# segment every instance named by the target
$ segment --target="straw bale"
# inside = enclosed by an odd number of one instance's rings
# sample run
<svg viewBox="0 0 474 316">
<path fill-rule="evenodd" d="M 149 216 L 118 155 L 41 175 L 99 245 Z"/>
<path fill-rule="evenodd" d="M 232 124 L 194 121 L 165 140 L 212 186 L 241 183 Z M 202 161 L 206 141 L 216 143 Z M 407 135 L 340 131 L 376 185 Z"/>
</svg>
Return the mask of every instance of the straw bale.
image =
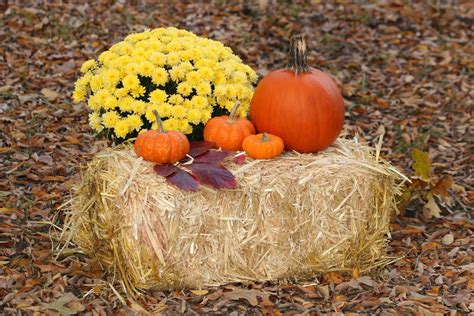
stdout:
<svg viewBox="0 0 474 316">
<path fill-rule="evenodd" d="M 126 290 L 134 294 L 147 289 L 197 288 L 207 285 L 217 285 L 227 282 L 249 280 L 272 280 L 286 278 L 308 278 L 320 272 L 333 271 L 349 272 L 356 268 L 363 272 L 386 263 L 386 247 L 390 216 L 395 210 L 395 199 L 405 178 L 393 166 L 379 158 L 379 151 L 360 144 L 356 140 L 338 139 L 333 146 L 318 154 L 287 153 L 273 160 L 249 160 L 241 166 L 227 161 L 226 166 L 236 175 L 239 187 L 232 190 L 216 190 L 203 185 L 196 193 L 188 193 L 167 184 L 164 178 L 156 175 L 152 169 L 153 165 L 135 156 L 131 147 L 124 146 L 99 152 L 82 171 L 81 178 L 73 193 L 64 238 L 69 238 L 84 252 L 99 262 L 105 270 L 120 280 Z"/>
</svg>

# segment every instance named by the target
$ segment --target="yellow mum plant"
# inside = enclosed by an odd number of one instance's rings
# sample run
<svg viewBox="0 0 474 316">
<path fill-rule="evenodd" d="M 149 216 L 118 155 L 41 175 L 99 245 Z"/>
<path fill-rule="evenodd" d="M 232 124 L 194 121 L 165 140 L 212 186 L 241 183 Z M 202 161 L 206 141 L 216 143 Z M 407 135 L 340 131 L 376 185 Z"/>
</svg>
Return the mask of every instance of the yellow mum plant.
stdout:
<svg viewBox="0 0 474 316">
<path fill-rule="evenodd" d="M 97 60 L 87 60 L 81 67 L 82 77 L 77 80 L 73 96 L 75 102 L 87 100 L 90 109 L 89 122 L 94 131 L 106 135 L 113 140 L 120 141 L 137 136 L 141 131 L 154 128 L 155 120 L 153 111 L 157 110 L 163 118 L 163 125 L 166 130 L 179 130 L 192 139 L 202 139 L 202 130 L 204 125 L 211 117 L 229 113 L 236 101 L 241 101 L 240 116 L 246 116 L 253 93 L 253 84 L 257 78 L 256 73 L 228 48 L 220 42 L 200 37 L 190 32 L 171 27 L 156 29 L 130 35 L 101 54 Z"/>
</svg>

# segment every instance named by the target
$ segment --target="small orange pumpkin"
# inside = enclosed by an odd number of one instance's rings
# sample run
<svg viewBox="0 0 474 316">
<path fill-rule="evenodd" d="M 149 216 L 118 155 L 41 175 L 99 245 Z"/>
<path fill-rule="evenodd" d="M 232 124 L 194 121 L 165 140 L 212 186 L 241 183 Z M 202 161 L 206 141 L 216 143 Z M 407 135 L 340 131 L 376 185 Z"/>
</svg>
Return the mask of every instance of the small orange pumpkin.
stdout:
<svg viewBox="0 0 474 316">
<path fill-rule="evenodd" d="M 247 137 L 243 142 L 242 146 L 245 151 L 251 158 L 258 159 L 270 159 L 275 157 L 279 155 L 283 152 L 284 148 L 284 144 L 283 140 L 279 137 L 271 134 L 264 133 L 262 134 L 252 135 Z"/>
<path fill-rule="evenodd" d="M 237 102 L 232 109 L 229 116 L 224 115 L 224 116 L 215 117 L 209 120 L 204 129 L 203 135 L 205 140 L 214 143 L 216 148 L 220 147 L 225 150 L 232 150 L 230 151 L 242 150 L 242 143 L 245 138 L 250 135 L 255 134 L 255 128 L 252 122 L 245 118 L 236 118 L 236 114 L 241 102 Z"/>
<path fill-rule="evenodd" d="M 137 156 L 141 157 L 145 160 L 162 164 L 175 162 L 180 160 L 186 156 L 190 148 L 190 144 L 186 136 L 179 131 L 165 131 L 160 117 L 157 111 L 154 112 L 158 126 L 158 130 L 149 130 L 138 135 L 134 145 L 134 149 Z"/>
</svg>

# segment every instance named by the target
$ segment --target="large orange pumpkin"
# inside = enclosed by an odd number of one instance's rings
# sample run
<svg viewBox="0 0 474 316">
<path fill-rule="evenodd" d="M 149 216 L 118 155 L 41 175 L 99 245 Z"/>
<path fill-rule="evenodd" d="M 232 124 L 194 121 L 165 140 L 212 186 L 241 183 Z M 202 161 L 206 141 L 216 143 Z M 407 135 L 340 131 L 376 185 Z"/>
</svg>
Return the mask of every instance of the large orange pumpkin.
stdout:
<svg viewBox="0 0 474 316">
<path fill-rule="evenodd" d="M 282 138 L 285 144 L 285 149 L 301 152 L 316 152 L 324 149 L 332 144 L 341 132 L 344 121 L 344 102 L 340 91 L 331 77 L 322 71 L 308 67 L 306 59 L 306 45 L 302 34 L 292 37 L 289 59 L 289 69 L 284 69 L 272 71 L 260 81 L 253 96 L 250 108 L 250 118 L 259 133 L 266 132 L 276 135 Z"/>
</svg>

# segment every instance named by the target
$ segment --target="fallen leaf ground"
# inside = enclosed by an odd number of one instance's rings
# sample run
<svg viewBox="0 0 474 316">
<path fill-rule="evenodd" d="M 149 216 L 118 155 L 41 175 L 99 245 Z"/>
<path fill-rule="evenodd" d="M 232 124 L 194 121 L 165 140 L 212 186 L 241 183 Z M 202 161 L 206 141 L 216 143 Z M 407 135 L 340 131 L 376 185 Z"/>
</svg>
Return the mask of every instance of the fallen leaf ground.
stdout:
<svg viewBox="0 0 474 316">
<path fill-rule="evenodd" d="M 0 314 L 62 313 L 125 314 L 146 310 L 168 314 L 306 314 L 340 312 L 357 314 L 416 315 L 468 314 L 474 312 L 472 212 L 474 199 L 473 158 L 474 7 L 470 1 L 429 1 L 331 2 L 213 1 L 209 3 L 177 2 L 153 4 L 137 1 L 125 6 L 125 1 L 95 1 L 88 4 L 70 4 L 66 2 L 32 1 L 20 6 L 3 0 L 0 9 L 0 212 Z M 223 42 L 261 74 L 284 65 L 289 35 L 299 32 L 307 34 L 311 64 L 332 74 L 342 89 L 346 102 L 346 131 L 373 145 L 384 134 L 382 153 L 409 176 L 414 176 L 410 152 L 415 148 L 428 153 L 431 162 L 430 181 L 416 180 L 401 205 L 402 214 L 393 220 L 389 255 L 403 258 L 371 275 L 341 276 L 333 273 L 315 277 L 311 284 L 235 284 L 195 291 L 152 292 L 134 301 L 122 293 L 119 285 L 111 286 L 101 277 L 98 265 L 80 254 L 69 252 L 54 260 L 49 232 L 52 223 L 60 228 L 62 219 L 58 206 L 66 201 L 80 165 L 90 160 L 93 154 L 107 146 L 106 141 L 94 139 L 87 123 L 87 110 L 84 104 L 72 105 L 70 96 L 81 62 L 96 56 L 129 33 L 159 26 L 177 26 Z M 442 217 L 436 217 L 433 202 L 438 207 Z"/>
</svg>

